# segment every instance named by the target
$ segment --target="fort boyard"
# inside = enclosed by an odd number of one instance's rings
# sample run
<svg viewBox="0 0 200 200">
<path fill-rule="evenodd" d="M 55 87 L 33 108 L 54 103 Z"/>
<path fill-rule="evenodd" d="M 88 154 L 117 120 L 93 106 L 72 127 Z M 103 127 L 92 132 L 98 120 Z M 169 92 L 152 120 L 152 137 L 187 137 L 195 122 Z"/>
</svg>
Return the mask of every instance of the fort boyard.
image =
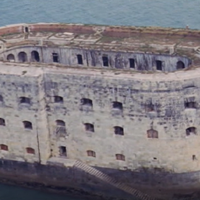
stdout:
<svg viewBox="0 0 200 200">
<path fill-rule="evenodd" d="M 104 26 L 75 24 L 53 24 L 40 23 L 36 24 L 20 24 L 0 27 L 0 160 L 0 172 L 1 182 L 22 185 L 30 187 L 43 188 L 64 193 L 81 194 L 93 198 L 116 199 L 139 199 L 143 200 L 154 199 L 191 199 L 198 198 L 200 191 L 200 31 L 187 28 L 183 29 L 139 27 Z"/>
</svg>

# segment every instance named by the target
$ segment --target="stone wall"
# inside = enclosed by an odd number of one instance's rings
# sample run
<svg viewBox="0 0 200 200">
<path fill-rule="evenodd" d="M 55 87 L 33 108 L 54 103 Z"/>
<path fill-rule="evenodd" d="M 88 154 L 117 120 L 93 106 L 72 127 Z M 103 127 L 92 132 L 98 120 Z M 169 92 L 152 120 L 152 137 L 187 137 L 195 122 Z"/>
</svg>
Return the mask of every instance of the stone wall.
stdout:
<svg viewBox="0 0 200 200">
<path fill-rule="evenodd" d="M 90 50 L 77 48 L 64 47 L 66 48 L 51 47 L 31 46 L 23 47 L 16 47 L 10 50 L 7 50 L 2 53 L 0 59 L 5 61 L 9 61 L 9 57 L 10 55 L 14 55 L 14 59 L 10 61 L 15 62 L 36 62 L 35 58 L 32 54 L 33 50 L 34 51 L 38 52 L 39 62 L 52 64 L 53 63 L 61 64 L 66 66 L 83 67 L 95 67 L 115 69 L 119 69 L 141 71 L 158 71 L 169 72 L 176 71 L 179 67 L 179 69 L 188 68 L 191 64 L 191 60 L 185 57 L 181 56 L 164 55 L 160 55 L 145 53 L 118 52 L 112 51 L 94 50 Z M 21 52 L 26 53 L 26 60 L 22 61 L 20 56 L 19 56 Z M 81 56 L 82 62 L 80 65 L 78 62 L 77 55 Z M 53 60 L 53 54 L 57 54 L 57 61 Z M 103 61 L 103 57 L 107 57 L 107 66 Z M 134 63 L 131 67 L 129 59 L 134 59 Z M 183 66 L 178 67 L 178 62 L 183 63 Z M 157 61 L 161 61 L 160 68 L 157 63 Z"/>
<path fill-rule="evenodd" d="M 69 158 L 74 159 L 78 159 L 91 165 L 102 166 L 110 168 L 127 168 L 136 170 L 142 168 L 159 168 L 163 170 L 179 172 L 195 170 L 199 168 L 199 161 L 200 154 L 198 150 L 199 142 L 197 138 L 199 137 L 198 128 L 200 124 L 198 120 L 200 114 L 199 109 L 199 96 L 197 92 L 199 84 L 196 80 L 182 82 L 178 81 L 140 81 L 132 79 L 110 78 L 105 76 L 89 75 L 66 75 L 46 74 L 45 79 L 47 103 L 49 107 L 48 113 L 48 117 L 51 133 L 51 140 L 54 150 L 56 156 L 58 156 L 58 145 L 66 145 Z M 65 121 L 68 134 L 67 138 L 57 138 L 53 137 L 53 125 L 57 119 Z M 93 104 L 92 110 L 81 110 L 81 98 L 88 98 L 92 100 Z M 196 108 L 185 108 L 185 102 L 192 97 L 198 104 Z M 152 129 L 158 131 L 158 138 L 147 138 L 147 130 Z M 62 104 L 57 104 L 52 101 L 52 97 L 56 95 L 61 96 L 65 99 Z M 113 101 L 121 102 L 123 105 L 123 110 L 119 111 L 112 108 Z M 114 130 L 115 125 L 124 128 L 124 135 L 115 135 Z M 196 127 L 198 131 L 194 134 L 186 135 L 186 129 L 190 127 Z M 94 132 L 85 131 L 84 124 L 89 123 L 94 125 Z M 117 153 L 125 155 L 127 161 L 117 161 L 115 157 Z M 96 152 L 96 158 L 87 157 L 86 150 L 92 150 Z M 154 105 L 154 109 L 149 111 L 144 107 L 150 103 Z"/>
<path fill-rule="evenodd" d="M 12 74 L 1 74 L 1 88 L 0 93 L 2 97 L 1 105 L 2 113 L 0 117 L 5 120 L 5 124 L 1 126 L 1 144 L 8 145 L 8 151 L 2 149 L 0 153 L 2 158 L 33 162 L 37 161 L 45 164 L 50 157 L 62 157 L 76 160 L 80 160 L 90 165 L 109 168 L 120 169 L 140 170 L 144 168 L 153 169 L 157 168 L 169 172 L 184 172 L 195 171 L 199 169 L 199 162 L 200 154 L 198 150 L 199 142 L 199 131 L 200 123 L 198 119 L 200 118 L 199 106 L 200 98 L 198 92 L 200 85 L 198 78 L 179 80 L 152 80 L 150 75 L 135 75 L 131 79 L 131 75 L 119 74 L 107 70 L 94 72 L 87 70 L 78 71 L 72 68 L 64 69 L 53 69 L 47 68 L 32 76 L 30 73 L 26 75 L 28 68 L 17 67 L 20 75 Z M 20 103 L 20 97 L 25 97 L 30 98 L 30 103 Z M 32 123 L 32 127 L 24 127 L 23 121 L 28 121 Z M 27 146 L 35 150 L 34 155 L 26 151 Z M 88 156 L 87 150 L 95 151 L 95 156 Z M 7 65 L 7 70 L 11 72 L 14 67 Z M 116 158 L 116 154 L 124 155 L 124 158 Z M 66 151 L 62 156 L 61 151 Z M 57 120 L 63 121 L 57 124 Z M 152 130 L 154 133 L 158 135 L 152 135 Z M 90 101 L 88 106 L 88 98 Z M 59 147 L 66 148 L 65 150 Z"/>
</svg>

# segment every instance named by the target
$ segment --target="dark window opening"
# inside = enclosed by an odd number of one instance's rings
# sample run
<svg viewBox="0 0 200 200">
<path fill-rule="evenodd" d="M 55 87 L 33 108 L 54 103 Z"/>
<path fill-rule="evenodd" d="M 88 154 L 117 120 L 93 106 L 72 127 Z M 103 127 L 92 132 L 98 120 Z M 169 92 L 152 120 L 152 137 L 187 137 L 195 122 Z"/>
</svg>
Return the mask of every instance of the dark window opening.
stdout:
<svg viewBox="0 0 200 200">
<path fill-rule="evenodd" d="M 122 127 L 116 126 L 114 128 L 114 133 L 117 135 L 124 135 L 124 129 Z"/>
<path fill-rule="evenodd" d="M 58 136 L 62 136 L 60 137 L 65 136 L 67 135 L 67 131 L 65 126 L 65 122 L 61 120 L 56 120 L 56 128 L 55 132 L 57 133 L 54 133 Z"/>
<path fill-rule="evenodd" d="M 0 95 L 0 102 L 3 102 L 3 97 L 4 96 Z"/>
<path fill-rule="evenodd" d="M 83 106 L 87 106 L 92 107 L 93 105 L 93 104 L 91 99 L 83 98 L 81 99 L 81 103 Z"/>
<path fill-rule="evenodd" d="M 77 57 L 78 64 L 82 65 L 83 63 L 82 55 L 78 54 Z"/>
<path fill-rule="evenodd" d="M 190 127 L 186 129 L 186 135 L 188 136 L 194 134 L 196 135 L 197 134 L 196 129 L 195 127 Z"/>
<path fill-rule="evenodd" d="M 10 62 L 14 62 L 15 60 L 15 58 L 13 54 L 9 54 L 7 57 L 7 60 Z"/>
<path fill-rule="evenodd" d="M 90 150 L 87 151 L 87 156 L 92 157 L 96 157 L 96 153 L 94 151 Z"/>
<path fill-rule="evenodd" d="M 2 118 L 0 118 L 0 126 L 5 126 L 5 120 Z"/>
<path fill-rule="evenodd" d="M 60 156 L 67 157 L 67 151 L 65 146 L 60 146 L 59 148 L 59 152 Z"/>
<path fill-rule="evenodd" d="M 63 103 L 63 97 L 59 96 L 54 96 L 54 102 L 57 103 Z"/>
<path fill-rule="evenodd" d="M 178 61 L 177 63 L 177 67 L 176 65 L 177 69 L 184 69 L 185 68 L 185 64 L 181 61 Z"/>
<path fill-rule="evenodd" d="M 30 154 L 35 154 L 35 150 L 33 148 L 27 147 L 26 150 L 27 153 Z"/>
<path fill-rule="evenodd" d="M 25 52 L 21 52 L 18 54 L 18 58 L 19 62 L 26 62 L 27 60 L 27 54 Z"/>
<path fill-rule="evenodd" d="M 151 103 L 147 103 L 149 104 L 145 104 L 145 111 L 147 112 L 151 112 L 155 110 L 154 105 Z"/>
<path fill-rule="evenodd" d="M 155 130 L 151 129 L 147 131 L 147 137 L 150 138 L 158 138 L 158 132 Z"/>
<path fill-rule="evenodd" d="M 185 108 L 197 108 L 197 106 L 196 102 L 185 102 Z"/>
<path fill-rule="evenodd" d="M 24 30 L 27 34 L 29 32 L 29 28 L 27 27 L 25 27 Z"/>
<path fill-rule="evenodd" d="M 192 159 L 193 161 L 197 160 L 196 155 L 192 155 Z"/>
<path fill-rule="evenodd" d="M 158 60 L 156 60 L 156 68 L 157 70 L 161 70 L 162 72 L 162 61 Z"/>
<path fill-rule="evenodd" d="M 103 66 L 109 66 L 108 57 L 107 56 L 103 56 L 102 58 L 103 64 Z"/>
<path fill-rule="evenodd" d="M 129 64 L 130 68 L 135 68 L 135 60 L 131 58 L 129 60 Z"/>
<path fill-rule="evenodd" d="M 58 53 L 53 53 L 52 55 L 53 59 L 53 63 L 54 62 L 58 63 L 59 62 L 59 58 Z"/>
<path fill-rule="evenodd" d="M 40 62 L 40 57 L 38 52 L 36 51 L 32 51 L 31 53 L 31 57 L 33 62 Z"/>
<path fill-rule="evenodd" d="M 57 126 L 61 126 L 65 127 L 65 122 L 61 120 L 56 120 L 56 124 Z"/>
<path fill-rule="evenodd" d="M 20 103 L 23 104 L 23 103 L 26 104 L 30 104 L 30 98 L 24 97 L 20 97 L 19 100 L 20 98 Z"/>
<path fill-rule="evenodd" d="M 119 102 L 115 101 L 114 103 L 113 101 L 113 109 L 123 110 L 123 106 L 121 102 Z"/>
<path fill-rule="evenodd" d="M 89 123 L 85 123 L 84 126 L 85 124 L 85 130 L 90 132 L 94 132 L 94 125 Z"/>
<path fill-rule="evenodd" d="M 1 150 L 8 151 L 8 146 L 3 144 L 1 144 L 0 147 Z"/>
<path fill-rule="evenodd" d="M 116 160 L 118 160 L 125 161 L 125 156 L 122 154 L 116 154 L 115 157 L 116 155 Z"/>
<path fill-rule="evenodd" d="M 32 123 L 28 121 L 23 121 L 24 127 L 26 129 L 32 129 Z"/>
</svg>

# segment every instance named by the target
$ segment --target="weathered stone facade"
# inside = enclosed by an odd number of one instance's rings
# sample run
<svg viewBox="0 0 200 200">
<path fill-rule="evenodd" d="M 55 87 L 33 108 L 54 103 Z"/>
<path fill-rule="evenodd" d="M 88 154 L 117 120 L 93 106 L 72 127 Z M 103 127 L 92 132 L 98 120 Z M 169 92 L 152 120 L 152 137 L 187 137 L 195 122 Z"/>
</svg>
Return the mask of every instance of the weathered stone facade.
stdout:
<svg viewBox="0 0 200 200">
<path fill-rule="evenodd" d="M 59 163 L 67 167 L 77 160 L 99 169 L 112 176 L 111 170 L 121 170 L 122 174 L 132 172 L 140 174 L 138 180 L 132 180 L 123 175 L 128 184 L 134 187 L 152 187 L 162 190 L 169 189 L 173 184 L 178 185 L 178 189 L 185 189 L 186 183 L 174 180 L 170 182 L 166 175 L 182 173 L 198 173 L 194 177 L 191 189 L 197 188 L 200 183 L 196 178 L 200 169 L 200 153 L 198 149 L 200 145 L 200 109 L 199 105 L 200 99 L 199 91 L 200 85 L 198 62 L 199 57 L 197 37 L 199 31 L 157 29 L 157 30 L 121 27 L 97 27 L 78 25 L 37 24 L 33 25 L 19 25 L 0 28 L 0 51 L 0 107 L 1 111 L 0 118 L 0 159 L 20 162 L 37 163 L 48 166 L 50 162 L 55 166 Z M 144 171 L 155 174 L 155 181 L 144 181 L 140 176 Z M 155 33 L 159 36 L 157 41 L 152 40 L 150 45 L 147 37 L 149 33 L 150 40 Z M 140 37 L 134 44 L 133 36 L 141 33 Z M 164 35 L 164 31 L 171 34 L 168 39 Z M 160 185 L 160 180 L 167 180 L 166 184 Z M 119 171 L 112 175 L 119 179 Z M 115 29 L 112 36 L 110 31 L 111 28 Z M 180 42 L 171 44 L 175 40 Z M 181 180 L 185 178 L 182 174 Z M 191 56 L 192 51 L 196 52 Z M 182 51 L 182 55 L 178 54 Z"/>
</svg>

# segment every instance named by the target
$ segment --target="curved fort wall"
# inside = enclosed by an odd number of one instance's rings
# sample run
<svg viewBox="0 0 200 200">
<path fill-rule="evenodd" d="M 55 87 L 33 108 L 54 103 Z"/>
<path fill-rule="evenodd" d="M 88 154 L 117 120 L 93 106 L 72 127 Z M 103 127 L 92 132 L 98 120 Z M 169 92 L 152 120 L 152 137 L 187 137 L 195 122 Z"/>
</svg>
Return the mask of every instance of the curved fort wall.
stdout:
<svg viewBox="0 0 200 200">
<path fill-rule="evenodd" d="M 87 34 L 94 34 L 97 30 L 93 26 L 70 25 L 66 26 L 62 25 L 28 25 L 28 30 L 25 30 L 26 25 L 19 25 L 0 29 L 1 39 L 0 89 L 0 107 L 1 111 L 0 120 L 0 130 L 1 145 L 0 155 L 2 159 L 33 163 L 37 162 L 43 164 L 54 163 L 61 163 L 67 166 L 74 160 L 79 160 L 90 165 L 106 170 L 110 169 L 139 172 L 146 169 L 170 173 L 178 173 L 199 171 L 200 122 L 199 69 L 187 69 L 169 73 L 161 73 L 177 70 L 177 62 L 181 61 L 186 69 L 190 65 L 194 65 L 190 57 L 176 55 L 138 52 L 104 50 L 90 49 L 87 45 L 84 47 L 65 45 L 57 39 L 51 39 L 52 46 L 44 45 L 45 41 L 50 43 L 49 34 L 44 35 L 48 32 L 69 32 Z M 38 45 L 13 45 L 20 40 L 29 41 L 33 32 L 45 32 L 40 37 L 32 36 L 32 41 L 38 41 Z M 138 30 L 119 30 L 113 32 L 112 28 L 107 27 L 105 31 L 101 26 L 99 31 L 115 34 L 115 38 Z M 143 61 L 148 63 L 148 67 L 141 70 L 152 71 L 147 74 L 137 72 L 139 64 L 144 67 Z M 154 69 L 156 59 L 163 61 L 162 70 Z M 108 66 L 103 66 L 102 55 L 107 54 L 110 60 Z M 129 59 L 133 57 L 136 64 L 134 69 L 130 69 Z M 26 60 L 20 59 L 19 52 L 27 53 Z M 78 64 L 77 55 L 82 55 L 82 63 Z M 14 60 L 7 60 L 9 54 L 14 55 Z M 57 53 L 59 57 L 56 63 L 53 53 Z M 123 61 L 118 62 L 116 58 L 119 54 Z M 32 51 L 38 51 L 37 55 L 32 55 Z M 11 31 L 18 34 L 11 35 Z M 194 31 L 194 38 L 198 34 Z M 194 184 L 199 185 L 198 180 Z"/>
</svg>

